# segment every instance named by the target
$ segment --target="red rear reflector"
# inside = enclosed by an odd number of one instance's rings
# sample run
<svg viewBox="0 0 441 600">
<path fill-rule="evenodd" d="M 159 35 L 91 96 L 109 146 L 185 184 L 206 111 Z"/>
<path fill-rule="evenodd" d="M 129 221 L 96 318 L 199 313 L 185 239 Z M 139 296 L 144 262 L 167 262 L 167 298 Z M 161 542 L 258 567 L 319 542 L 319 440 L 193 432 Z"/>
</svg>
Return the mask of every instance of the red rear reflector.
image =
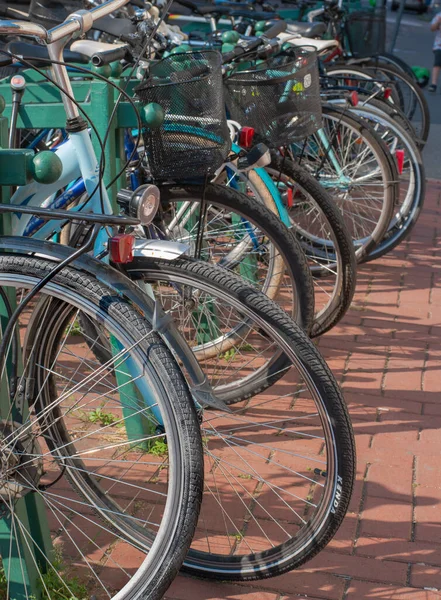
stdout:
<svg viewBox="0 0 441 600">
<path fill-rule="evenodd" d="M 239 145 L 243 148 L 250 148 L 252 147 L 255 130 L 251 127 L 243 127 L 240 132 L 239 137 Z"/>
<path fill-rule="evenodd" d="M 355 91 L 355 90 L 351 92 L 350 97 L 350 101 L 352 106 L 355 107 L 358 105 L 359 101 L 359 97 L 357 91 Z"/>
<path fill-rule="evenodd" d="M 293 207 L 293 192 L 292 188 L 288 188 L 287 191 L 287 204 L 289 208 Z"/>
<path fill-rule="evenodd" d="M 109 248 L 111 261 L 115 263 L 130 263 L 133 259 L 133 249 L 135 240 L 133 236 L 129 234 L 118 234 L 113 237 L 109 239 Z"/>
<path fill-rule="evenodd" d="M 400 176 L 401 175 L 403 171 L 404 163 L 405 154 L 404 156 L 404 150 L 396 150 L 395 154 L 396 154 L 397 165 Z"/>
<path fill-rule="evenodd" d="M 391 97 L 392 91 L 392 89 L 390 88 L 386 88 L 383 95 L 385 100 L 387 100 Z"/>
</svg>

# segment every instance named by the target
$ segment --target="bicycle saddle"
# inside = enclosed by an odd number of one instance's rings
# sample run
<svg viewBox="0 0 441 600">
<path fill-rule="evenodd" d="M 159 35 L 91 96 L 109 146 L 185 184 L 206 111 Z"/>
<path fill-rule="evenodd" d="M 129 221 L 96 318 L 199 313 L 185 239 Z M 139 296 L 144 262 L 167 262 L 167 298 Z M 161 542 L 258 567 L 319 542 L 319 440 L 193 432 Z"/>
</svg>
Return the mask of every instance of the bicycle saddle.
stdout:
<svg viewBox="0 0 441 600">
<path fill-rule="evenodd" d="M 130 19 L 126 18 L 114 18 L 107 16 L 96 21 L 93 25 L 92 29 L 111 35 L 118 38 L 122 35 L 124 35 L 136 33 L 137 29 Z"/>
<path fill-rule="evenodd" d="M 33 57 L 29 61 L 36 66 L 41 65 L 47 65 L 50 61 L 48 52 L 46 47 L 44 46 L 32 44 L 31 42 L 14 41 L 9 43 L 5 46 L 5 50 L 21 57 Z M 68 63 L 72 63 L 89 64 L 89 58 L 81 53 L 65 49 L 63 54 L 64 56 L 64 61 Z"/>
<path fill-rule="evenodd" d="M 230 6 L 216 5 L 203 5 L 197 7 L 197 11 L 201 16 L 212 15 L 252 18 L 258 20 L 268 20 L 277 17 L 276 13 L 272 13 L 263 11 L 256 11 L 248 9 L 237 9 Z"/>
<path fill-rule="evenodd" d="M 287 31 L 291 33 L 297 33 L 304 37 L 310 38 L 321 37 L 325 34 L 326 30 L 326 24 L 319 22 L 308 23 L 289 21 L 288 24 Z"/>
<path fill-rule="evenodd" d="M 287 32 L 283 32 L 278 35 L 279 40 L 283 43 L 288 43 L 294 46 L 309 46 L 314 48 L 317 52 L 319 54 L 331 51 L 339 47 L 340 43 L 336 40 L 320 40 L 303 37 L 293 37 L 294 34 Z"/>
<path fill-rule="evenodd" d="M 242 4 L 237 7 L 233 3 L 214 5 L 216 4 L 200 4 L 190 0 L 176 0 L 176 2 L 194 13 L 204 16 L 210 15 L 215 16 L 219 16 L 248 17 L 259 20 L 266 20 L 274 18 L 278 15 L 265 11 L 256 11 L 251 8 L 244 8 Z"/>
<path fill-rule="evenodd" d="M 100 52 L 104 52 L 114 50 L 121 46 L 125 46 L 125 44 L 121 43 L 112 44 L 103 42 L 86 39 L 81 39 L 72 43 L 71 48 L 72 52 L 77 53 L 90 58 L 95 54 Z"/>
<path fill-rule="evenodd" d="M 29 4 L 14 4 L 14 6 L 9 6 L 1 1 L 0 6 L 0 17 L 3 18 L 25 20 L 29 20 L 28 12 L 29 14 Z"/>
<path fill-rule="evenodd" d="M 83 8 L 81 0 L 67 0 L 61 3 L 57 0 L 31 0 L 29 11 L 29 19 L 34 22 L 39 24 L 49 29 L 56 26 L 61 23 L 72 13 Z"/>
</svg>

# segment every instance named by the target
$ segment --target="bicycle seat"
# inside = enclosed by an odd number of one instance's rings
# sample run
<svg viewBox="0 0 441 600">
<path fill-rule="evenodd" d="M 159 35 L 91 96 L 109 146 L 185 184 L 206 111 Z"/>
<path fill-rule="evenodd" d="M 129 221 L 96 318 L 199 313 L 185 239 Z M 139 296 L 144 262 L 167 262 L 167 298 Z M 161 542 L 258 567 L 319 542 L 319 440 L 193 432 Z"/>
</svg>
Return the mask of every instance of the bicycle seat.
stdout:
<svg viewBox="0 0 441 600">
<path fill-rule="evenodd" d="M 200 15 L 205 16 L 209 15 L 214 16 L 227 16 L 251 18 L 257 20 L 268 20 L 276 17 L 277 14 L 263 11 L 256 11 L 249 9 L 234 8 L 229 5 L 226 6 L 222 5 L 203 5 L 201 6 L 197 6 L 196 10 Z"/>
<path fill-rule="evenodd" d="M 308 23 L 288 21 L 287 31 L 291 33 L 297 33 L 304 37 L 310 38 L 321 37 L 325 34 L 326 30 L 326 24 L 319 22 Z"/>
<path fill-rule="evenodd" d="M 122 35 L 124 35 L 136 33 L 136 27 L 130 19 L 122 18 L 113 18 L 109 16 L 106 16 L 94 22 L 92 29 L 111 35 L 118 38 Z"/>
<path fill-rule="evenodd" d="M 6 45 L 5 50 L 21 57 L 32 57 L 27 59 L 30 62 L 35 65 L 40 64 L 48 64 L 50 60 L 47 48 L 44 46 L 36 45 L 29 42 L 13 41 Z M 64 50 L 64 60 L 68 63 L 73 63 L 88 64 L 89 58 L 82 54 L 68 50 Z"/>
<path fill-rule="evenodd" d="M 108 51 L 113 50 L 121 46 L 125 46 L 125 43 L 119 43 L 113 44 L 97 41 L 86 39 L 81 39 L 72 43 L 71 48 L 72 52 L 77 53 L 90 58 L 95 54 Z"/>
<path fill-rule="evenodd" d="M 0 6 L 0 17 L 4 18 L 25 20 L 29 20 L 29 4 L 14 4 L 14 6 L 9 6 L 1 1 Z"/>
<path fill-rule="evenodd" d="M 310 38 L 302 37 L 293 37 L 294 34 L 287 32 L 283 32 L 278 35 L 279 40 L 284 43 L 288 43 L 294 46 L 309 46 L 314 48 L 317 52 L 319 54 L 333 50 L 339 47 L 340 43 L 336 40 L 319 40 Z"/>
</svg>

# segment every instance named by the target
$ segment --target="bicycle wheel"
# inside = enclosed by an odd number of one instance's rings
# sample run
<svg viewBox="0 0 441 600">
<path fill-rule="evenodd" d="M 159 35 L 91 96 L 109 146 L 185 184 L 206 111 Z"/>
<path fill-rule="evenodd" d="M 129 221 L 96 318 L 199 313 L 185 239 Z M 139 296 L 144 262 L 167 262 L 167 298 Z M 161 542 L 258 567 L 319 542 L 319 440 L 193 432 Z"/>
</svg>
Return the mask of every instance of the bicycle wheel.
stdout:
<svg viewBox="0 0 441 600">
<path fill-rule="evenodd" d="M 394 211 L 394 204 L 398 193 L 396 172 L 393 168 L 388 151 L 368 125 L 347 111 L 338 109 L 330 105 L 323 105 L 323 129 L 304 141 L 291 146 L 293 156 L 300 165 L 316 177 L 318 181 L 332 196 L 344 219 L 345 224 L 353 240 L 358 262 L 379 243 L 386 232 Z"/>
<path fill-rule="evenodd" d="M 418 137 L 423 143 L 427 141 L 430 128 L 430 113 L 426 98 L 416 82 L 415 82 L 403 72 L 389 64 L 373 62 L 360 69 L 345 65 L 333 65 L 327 68 L 327 74 L 331 76 L 335 75 L 340 77 L 356 79 L 357 86 L 371 92 L 380 87 L 391 87 L 392 93 L 389 102 L 398 102 L 400 108 L 411 121 Z M 381 81 L 384 83 L 376 83 L 376 79 Z"/>
<path fill-rule="evenodd" d="M 364 59 L 351 59 L 347 62 L 357 67 L 359 65 L 367 66 L 369 64 L 375 63 L 377 62 L 389 64 L 406 74 L 409 77 L 416 83 L 417 83 L 416 77 L 412 69 L 405 61 L 401 59 L 396 55 L 392 53 L 385 52 L 381 54 L 377 57 L 373 57 Z"/>
<path fill-rule="evenodd" d="M 303 252 L 295 238 L 274 214 L 260 203 L 255 201 L 254 194 L 247 195 L 225 185 L 211 184 L 207 186 L 161 186 L 162 213 L 158 226 L 161 234 L 171 239 L 189 243 L 193 254 L 196 249 L 196 239 L 200 235 L 202 242 L 199 256 L 201 260 L 217 264 L 230 271 L 237 273 L 255 285 L 268 296 L 280 303 L 306 331 L 310 331 L 314 316 L 314 296 L 312 280 Z M 208 352 L 208 347 L 203 351 Z"/>
<path fill-rule="evenodd" d="M 149 282 L 167 313 L 177 320 L 182 332 L 193 347 L 199 347 L 198 359 L 217 395 L 225 399 L 230 394 L 241 394 L 249 384 L 254 388 L 252 398 L 240 404 L 229 414 L 208 410 L 203 411 L 201 424 L 205 456 L 205 487 L 200 519 L 192 547 L 185 562 L 185 569 L 191 573 L 217 579 L 240 580 L 257 579 L 278 575 L 300 565 L 320 551 L 336 532 L 347 508 L 353 484 L 355 448 L 346 407 L 336 384 L 314 345 L 282 309 L 242 279 L 215 266 L 184 258 L 172 262 L 156 261 L 150 264 L 145 260 L 129 266 L 132 276 Z M 277 373 L 278 384 L 267 390 L 265 365 L 278 355 L 285 356 L 285 367 Z M 222 352 L 222 335 L 242 327 L 246 321 L 247 329 L 236 342 L 235 352 Z M 204 360 L 200 348 L 207 334 L 218 339 L 218 357 Z M 260 378 L 261 390 L 255 386 Z"/>
<path fill-rule="evenodd" d="M 281 193 L 291 221 L 291 226 L 307 258 L 314 280 L 315 303 L 316 311 L 311 337 L 319 336 L 328 331 L 343 317 L 350 305 L 355 291 L 356 279 L 356 259 L 351 237 L 345 226 L 342 216 L 324 188 L 303 169 L 289 158 L 273 156 L 272 164 L 267 169 Z"/>
<path fill-rule="evenodd" d="M 430 130 L 430 110 L 425 95 L 416 81 L 394 65 L 393 64 L 381 62 L 373 62 L 367 65 L 368 70 L 372 72 L 376 77 L 378 73 L 384 74 L 392 82 L 395 89 L 400 96 L 401 102 L 401 108 L 406 115 L 411 121 L 416 131 L 418 138 L 426 142 L 428 138 Z"/>
<path fill-rule="evenodd" d="M 18 331 L 28 330 L 23 345 L 23 373 L 18 382 L 26 381 L 26 397 L 32 410 L 27 414 L 20 414 L 21 399 L 19 385 L 11 411 L 1 421 L 2 455 L 7 459 L 8 469 L 1 469 L 1 491 L 2 509 L 26 542 L 36 544 L 36 567 L 39 571 L 39 583 L 46 598 L 87 598 L 91 597 L 148 598 L 159 600 L 177 573 L 194 533 L 201 496 L 203 466 L 199 425 L 188 388 L 174 359 L 138 311 L 92 277 L 73 268 L 65 268 L 36 296 L 31 308 L 23 313 Z M 19 298 L 53 269 L 55 263 L 35 257 L 3 254 L 0 258 L 0 285 L 11 299 Z M 20 516 L 19 501 L 32 494 L 47 512 L 54 552 L 50 557 L 32 536 Z M 85 319 L 96 325 L 113 349 L 112 359 L 106 365 L 97 362 L 88 345 L 101 343 L 99 339 L 85 341 L 76 319 L 80 311 Z M 4 565 L 10 556 L 2 556 Z"/>
<path fill-rule="evenodd" d="M 390 103 L 385 100 L 381 100 L 377 98 L 371 98 L 366 94 L 359 94 L 360 104 L 387 115 L 391 119 L 394 121 L 412 137 L 418 148 L 422 148 L 421 144 L 417 138 L 415 130 L 412 125 L 411 121 L 406 116 L 398 107 Z"/>
<path fill-rule="evenodd" d="M 383 239 L 377 247 L 363 259 L 366 261 L 376 259 L 389 252 L 407 237 L 418 219 L 424 203 L 425 193 L 425 176 L 424 167 L 421 155 L 412 137 L 393 120 L 370 105 L 353 107 L 353 112 L 359 116 L 368 120 L 387 145 L 392 155 L 402 162 L 400 177 L 400 196 L 393 218 Z"/>
</svg>

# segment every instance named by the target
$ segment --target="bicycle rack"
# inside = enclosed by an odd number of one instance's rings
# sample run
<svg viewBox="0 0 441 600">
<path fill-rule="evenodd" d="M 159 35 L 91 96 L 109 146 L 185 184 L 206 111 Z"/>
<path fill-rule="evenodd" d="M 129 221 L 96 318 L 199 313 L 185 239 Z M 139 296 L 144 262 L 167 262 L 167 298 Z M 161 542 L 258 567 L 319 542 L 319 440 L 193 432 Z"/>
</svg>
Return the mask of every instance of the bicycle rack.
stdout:
<svg viewBox="0 0 441 600">
<path fill-rule="evenodd" d="M 109 132 L 104 151 L 105 164 L 104 183 L 107 185 L 115 178 L 125 161 L 124 150 L 124 129 L 139 127 L 131 104 L 126 101 L 120 102 L 114 118 L 111 122 L 111 117 L 116 100 L 118 96 L 118 91 L 104 81 L 95 79 L 78 80 L 73 79 L 72 84 L 74 95 L 84 111 L 94 124 L 99 136 L 103 140 L 109 128 Z M 23 102 L 20 107 L 17 122 L 17 128 L 30 129 L 64 129 L 66 125 L 66 116 L 61 99 L 61 93 L 50 82 L 44 81 L 39 73 L 28 70 L 23 73 L 27 83 Z M 0 83 L 0 94 L 6 101 L 4 116 L 9 119 L 11 114 L 12 92 L 8 81 Z M 122 186 L 115 182 L 109 190 L 110 199 L 115 203 L 117 189 Z M 97 156 L 101 156 L 102 152 L 96 136 L 92 131 L 92 140 Z M 129 85 L 128 94 L 133 93 Z M 86 77 L 81 72 L 77 76 Z"/>
</svg>

